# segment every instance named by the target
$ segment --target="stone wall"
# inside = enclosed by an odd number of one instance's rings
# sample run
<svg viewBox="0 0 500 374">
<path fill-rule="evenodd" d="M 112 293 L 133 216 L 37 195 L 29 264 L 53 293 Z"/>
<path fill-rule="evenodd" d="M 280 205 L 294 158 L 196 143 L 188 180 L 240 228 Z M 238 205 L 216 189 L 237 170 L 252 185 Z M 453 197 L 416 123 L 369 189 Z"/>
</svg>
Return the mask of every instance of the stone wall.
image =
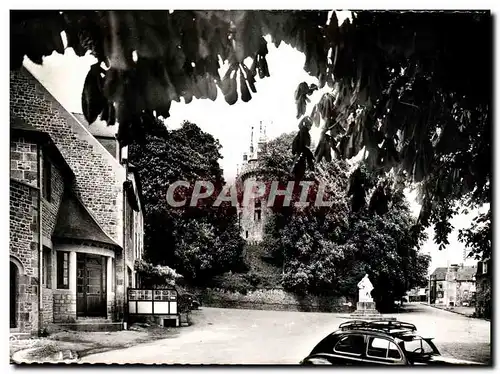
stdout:
<svg viewBox="0 0 500 374">
<path fill-rule="evenodd" d="M 214 289 L 201 290 L 195 293 L 201 297 L 201 301 L 204 306 L 250 309 L 277 310 L 312 312 L 348 312 L 352 309 L 342 304 L 346 302 L 345 297 L 323 296 L 309 296 L 301 297 L 278 288 L 274 289 L 260 289 L 243 294 Z"/>
<path fill-rule="evenodd" d="M 54 321 L 53 308 L 53 290 L 49 288 L 43 288 L 42 295 L 43 308 L 42 313 L 42 319 L 41 323 L 42 323 L 41 329 L 46 328 Z"/>
<path fill-rule="evenodd" d="M 75 174 L 75 191 L 85 205 L 93 214 L 108 234 L 120 243 L 122 242 L 122 184 L 125 178 L 124 168 L 117 161 L 76 119 L 73 115 L 64 109 L 61 105 L 25 68 L 18 71 L 10 71 L 10 111 L 30 125 L 48 133 Z"/>
<path fill-rule="evenodd" d="M 76 321 L 76 295 L 72 291 L 68 290 L 53 290 L 53 296 L 54 322 L 62 322 L 71 323 Z"/>
<path fill-rule="evenodd" d="M 64 188 L 64 180 L 61 172 L 51 161 L 51 197 L 50 201 L 43 199 L 42 214 L 42 221 L 43 223 L 42 228 L 43 236 L 46 241 L 50 242 L 52 234 L 56 224 L 59 207 L 63 196 Z"/>
<path fill-rule="evenodd" d="M 38 267 L 39 263 L 38 212 L 38 190 L 24 183 L 11 179 L 10 186 L 10 254 L 11 261 L 17 266 L 17 290 L 16 301 L 17 328 L 22 332 L 38 332 L 38 292 L 39 280 Z"/>
<path fill-rule="evenodd" d="M 476 286 L 475 282 L 469 281 L 459 281 L 461 282 L 457 282 L 457 293 L 456 306 L 461 306 L 463 302 L 466 302 L 470 304 L 472 300 L 472 294 L 476 292 Z"/>
<path fill-rule="evenodd" d="M 11 138 L 10 145 L 10 175 L 13 179 L 24 182 L 36 188 L 38 184 L 38 148 L 37 144 L 28 141 L 20 136 L 15 138 Z"/>
<path fill-rule="evenodd" d="M 114 315 L 116 320 L 120 320 L 124 318 L 124 314 L 125 292 L 125 277 L 126 277 L 124 265 L 123 252 L 115 254 L 115 294 Z"/>
</svg>

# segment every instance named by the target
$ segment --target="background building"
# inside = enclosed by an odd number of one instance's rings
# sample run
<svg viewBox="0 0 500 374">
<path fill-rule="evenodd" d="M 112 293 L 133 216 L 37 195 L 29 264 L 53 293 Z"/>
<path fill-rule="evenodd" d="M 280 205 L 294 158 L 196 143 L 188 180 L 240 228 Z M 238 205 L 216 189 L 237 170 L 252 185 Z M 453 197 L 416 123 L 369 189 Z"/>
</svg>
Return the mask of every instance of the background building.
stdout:
<svg viewBox="0 0 500 374">
<path fill-rule="evenodd" d="M 429 286 L 430 292 L 429 296 L 431 304 L 441 305 L 448 307 L 461 306 L 465 304 L 470 305 L 474 303 L 476 292 L 476 278 L 477 266 L 464 266 L 463 264 L 457 265 L 455 264 L 448 267 L 437 267 L 430 276 L 430 282 Z"/>
</svg>

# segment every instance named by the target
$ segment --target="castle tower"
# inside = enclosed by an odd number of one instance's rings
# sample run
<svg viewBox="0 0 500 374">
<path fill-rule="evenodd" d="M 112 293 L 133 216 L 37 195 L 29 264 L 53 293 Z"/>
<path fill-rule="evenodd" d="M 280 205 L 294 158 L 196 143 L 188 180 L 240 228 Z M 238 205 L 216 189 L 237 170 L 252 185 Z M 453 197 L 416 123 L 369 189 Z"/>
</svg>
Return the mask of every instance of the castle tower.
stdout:
<svg viewBox="0 0 500 374">
<path fill-rule="evenodd" d="M 256 243 L 262 241 L 264 230 L 265 222 L 269 211 L 265 202 L 258 199 L 250 199 L 248 206 L 243 206 L 238 208 L 239 223 L 242 237 L 249 242 Z M 243 163 L 239 169 L 236 179 L 241 185 L 243 189 L 247 181 L 255 181 L 256 177 L 252 172 L 258 168 L 259 156 L 265 149 L 267 143 L 266 126 L 260 120 L 257 142 L 255 140 L 254 126 L 252 125 L 251 129 L 249 147 L 249 152 L 243 154 Z M 255 142 L 258 145 L 255 147 Z"/>
</svg>

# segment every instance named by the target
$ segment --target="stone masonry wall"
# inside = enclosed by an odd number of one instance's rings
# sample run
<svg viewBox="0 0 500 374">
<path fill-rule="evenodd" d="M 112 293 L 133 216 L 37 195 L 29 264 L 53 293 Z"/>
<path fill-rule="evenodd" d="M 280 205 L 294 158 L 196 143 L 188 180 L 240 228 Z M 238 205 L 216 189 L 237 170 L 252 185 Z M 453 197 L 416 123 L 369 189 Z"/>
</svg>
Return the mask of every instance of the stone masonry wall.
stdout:
<svg viewBox="0 0 500 374">
<path fill-rule="evenodd" d="M 49 288 L 44 288 L 42 292 L 43 309 L 42 312 L 42 324 L 41 329 L 48 327 L 53 321 L 53 290 Z"/>
<path fill-rule="evenodd" d="M 54 322 L 58 323 L 63 322 L 68 323 L 72 323 L 76 321 L 76 295 L 68 290 L 53 290 L 53 308 Z"/>
<path fill-rule="evenodd" d="M 114 315 L 114 319 L 120 320 L 124 317 L 124 304 L 126 299 L 125 288 L 126 288 L 125 281 L 126 276 L 125 269 L 123 265 L 123 252 L 119 252 L 121 253 L 116 253 L 114 262 L 115 266 L 115 294 Z"/>
<path fill-rule="evenodd" d="M 299 297 L 280 288 L 274 289 L 262 289 L 250 291 L 246 294 L 241 294 L 237 292 L 229 292 L 221 290 L 216 290 L 208 289 L 195 292 L 201 296 L 203 306 L 251 309 L 278 310 L 315 312 L 347 312 L 351 310 L 343 304 L 347 301 L 344 297 L 327 297 L 313 296 Z"/>
<path fill-rule="evenodd" d="M 38 181 L 38 163 L 37 144 L 28 141 L 21 137 L 11 138 L 10 145 L 10 174 L 11 178 L 24 182 L 34 187 L 37 187 Z"/>
<path fill-rule="evenodd" d="M 457 291 L 456 293 L 457 297 L 456 302 L 456 306 L 461 306 L 463 302 L 466 302 L 470 304 L 472 299 L 472 293 L 476 291 L 475 282 L 463 281 L 456 283 Z"/>
<path fill-rule="evenodd" d="M 39 280 L 38 267 L 39 263 L 38 248 L 38 190 L 22 182 L 11 179 L 10 186 L 10 256 L 14 258 L 19 262 L 21 267 L 18 271 L 17 308 L 17 326 L 21 332 L 38 332 L 38 292 Z"/>
<path fill-rule="evenodd" d="M 270 209 L 267 206 L 267 199 L 261 199 L 261 206 L 260 210 L 261 212 L 260 221 L 256 215 L 256 209 L 255 207 L 256 199 L 250 199 L 248 205 L 249 206 L 243 206 L 238 209 L 240 227 L 242 237 L 249 243 L 253 244 L 261 242 L 263 238 L 265 225 L 271 213 Z M 244 180 L 242 184 L 255 182 L 256 178 L 252 177 Z"/>
<path fill-rule="evenodd" d="M 10 71 L 10 111 L 30 125 L 48 133 L 74 172 L 76 179 L 75 191 L 109 235 L 121 244 L 122 228 L 121 206 L 122 186 L 124 175 L 123 168 L 81 124 L 68 112 L 59 103 L 25 68 L 18 71 Z"/>
<path fill-rule="evenodd" d="M 56 224 L 59 207 L 61 202 L 64 190 L 64 182 L 63 177 L 60 170 L 51 162 L 51 200 L 49 201 L 43 198 L 42 217 L 43 223 L 42 227 L 42 231 L 44 238 L 50 240 Z"/>
</svg>

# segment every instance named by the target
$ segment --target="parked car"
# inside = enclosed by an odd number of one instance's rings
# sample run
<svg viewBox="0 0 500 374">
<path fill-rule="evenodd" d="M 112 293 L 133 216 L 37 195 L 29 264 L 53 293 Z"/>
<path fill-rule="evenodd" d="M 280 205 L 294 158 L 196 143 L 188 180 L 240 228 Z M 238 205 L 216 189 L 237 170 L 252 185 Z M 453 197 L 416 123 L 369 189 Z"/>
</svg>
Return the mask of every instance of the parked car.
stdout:
<svg viewBox="0 0 500 374">
<path fill-rule="evenodd" d="M 179 299 L 182 304 L 188 306 L 190 310 L 195 310 L 200 308 L 201 306 L 201 302 L 198 297 L 191 293 L 186 292 L 182 292 L 184 293 L 179 294 Z"/>
<path fill-rule="evenodd" d="M 367 321 L 353 320 L 340 325 L 338 330 L 328 335 L 316 345 L 308 356 L 301 361 L 301 365 L 371 366 L 386 365 L 481 365 L 480 363 L 456 359 L 442 356 L 430 338 L 423 338 L 417 333 L 415 325 L 405 322 L 389 320 L 379 320 Z"/>
</svg>

